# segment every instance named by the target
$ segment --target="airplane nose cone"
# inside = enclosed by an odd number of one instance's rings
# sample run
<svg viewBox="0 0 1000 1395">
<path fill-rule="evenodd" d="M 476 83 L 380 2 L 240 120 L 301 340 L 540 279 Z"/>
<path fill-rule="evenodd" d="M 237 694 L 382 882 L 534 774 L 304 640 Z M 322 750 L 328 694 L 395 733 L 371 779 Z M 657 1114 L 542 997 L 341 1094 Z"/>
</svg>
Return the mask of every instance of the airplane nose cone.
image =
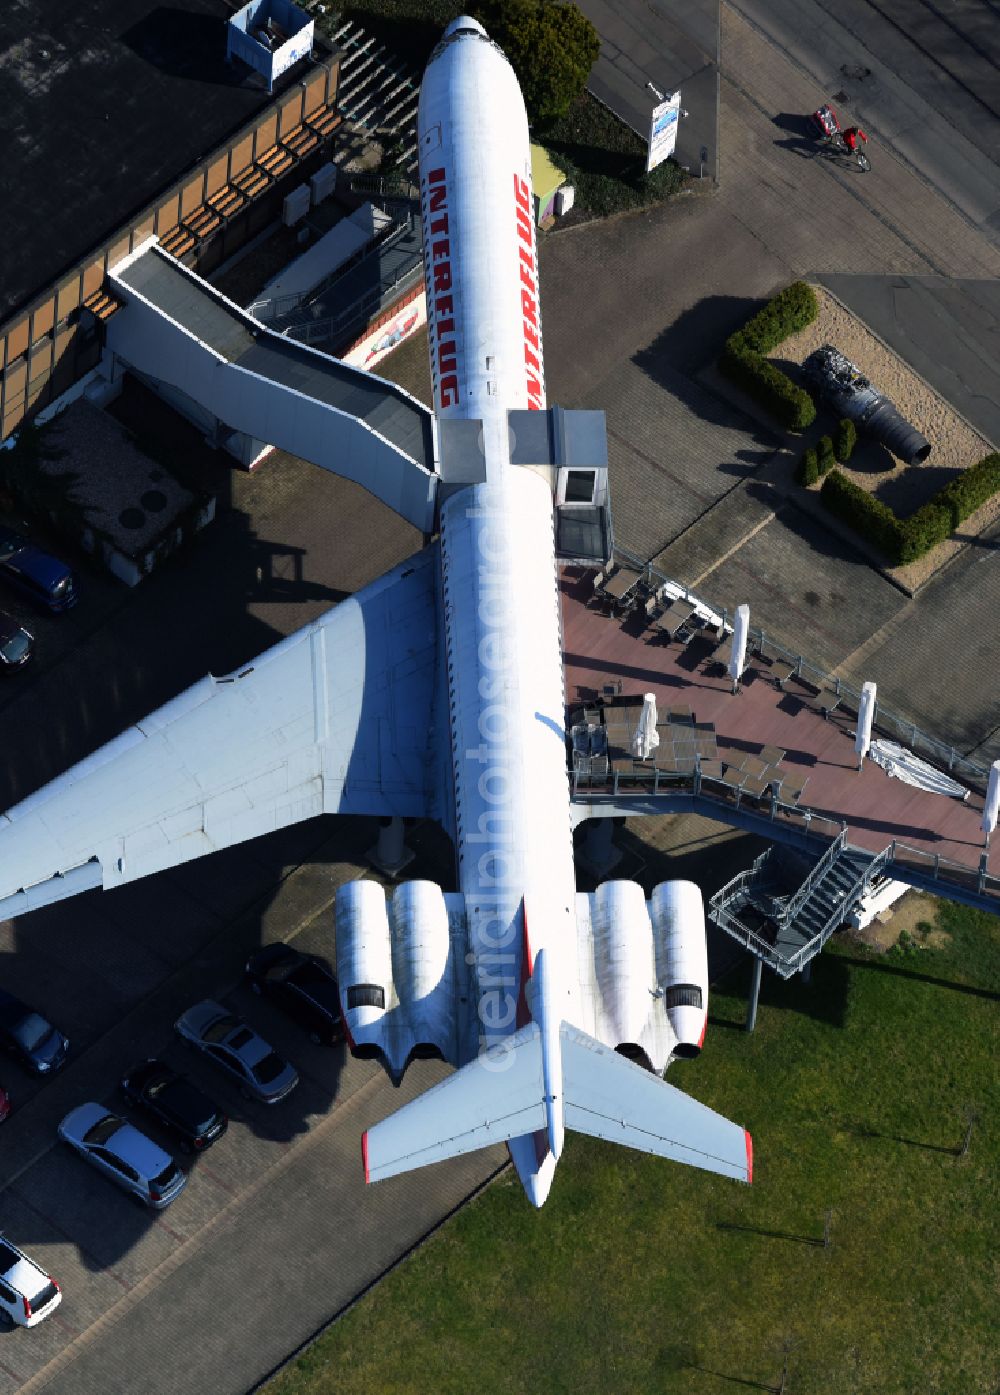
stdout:
<svg viewBox="0 0 1000 1395">
<path fill-rule="evenodd" d="M 478 21 L 469 16 L 459 16 L 448 25 L 443 33 L 445 38 L 464 31 L 471 31 L 486 38 L 486 31 Z"/>
</svg>

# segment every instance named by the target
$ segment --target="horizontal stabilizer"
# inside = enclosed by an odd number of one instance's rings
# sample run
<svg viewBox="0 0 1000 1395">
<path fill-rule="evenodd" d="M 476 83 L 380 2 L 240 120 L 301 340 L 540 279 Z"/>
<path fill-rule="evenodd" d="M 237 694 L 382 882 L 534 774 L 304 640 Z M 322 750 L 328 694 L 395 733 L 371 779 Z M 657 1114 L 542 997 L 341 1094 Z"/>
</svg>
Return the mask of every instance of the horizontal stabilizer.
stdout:
<svg viewBox="0 0 1000 1395">
<path fill-rule="evenodd" d="M 538 1028 L 533 1022 L 497 1046 L 465 1065 L 456 1073 L 370 1129 L 362 1138 L 366 1181 L 373 1182 L 545 1128 L 541 1042 Z"/>
<path fill-rule="evenodd" d="M 565 1124 L 567 1128 L 749 1183 L 752 1176 L 752 1143 L 748 1132 L 564 1021 L 561 1030 Z"/>
</svg>

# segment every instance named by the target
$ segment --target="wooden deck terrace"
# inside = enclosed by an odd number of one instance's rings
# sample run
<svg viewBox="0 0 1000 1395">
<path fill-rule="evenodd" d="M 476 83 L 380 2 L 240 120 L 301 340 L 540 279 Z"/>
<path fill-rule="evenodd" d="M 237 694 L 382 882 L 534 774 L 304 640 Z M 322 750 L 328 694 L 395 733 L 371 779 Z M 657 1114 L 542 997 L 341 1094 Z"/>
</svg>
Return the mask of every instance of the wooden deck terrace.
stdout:
<svg viewBox="0 0 1000 1395">
<path fill-rule="evenodd" d="M 789 829 L 830 839 L 846 824 L 848 844 L 876 854 L 897 843 L 886 874 L 919 886 L 941 877 L 938 894 L 1000 911 L 1000 834 L 987 854 L 981 827 L 983 794 L 972 790 L 966 801 L 921 790 L 890 776 L 868 758 L 860 774 L 854 744 L 857 710 L 838 709 L 826 717 L 808 705 L 808 694 L 792 679 L 779 689 L 766 660 L 751 654 L 737 694 L 723 665 L 730 651 L 727 638 L 714 654 L 706 641 L 667 644 L 640 611 L 610 616 L 592 603 L 592 574 L 566 567 L 560 577 L 566 693 L 569 708 L 599 697 L 604 686 L 620 680 L 624 696 L 655 692 L 658 709 L 688 706 L 697 720 L 714 724 L 721 760 L 772 745 L 786 751 L 782 765 L 809 778 L 797 804 L 776 811 L 770 800 L 737 799 L 735 791 L 716 782 L 656 778 L 656 799 L 652 799 L 653 778 L 587 783 L 576 795 L 624 812 L 633 801 L 637 812 L 695 807 L 721 822 L 751 829 L 777 841 L 793 842 Z"/>
</svg>

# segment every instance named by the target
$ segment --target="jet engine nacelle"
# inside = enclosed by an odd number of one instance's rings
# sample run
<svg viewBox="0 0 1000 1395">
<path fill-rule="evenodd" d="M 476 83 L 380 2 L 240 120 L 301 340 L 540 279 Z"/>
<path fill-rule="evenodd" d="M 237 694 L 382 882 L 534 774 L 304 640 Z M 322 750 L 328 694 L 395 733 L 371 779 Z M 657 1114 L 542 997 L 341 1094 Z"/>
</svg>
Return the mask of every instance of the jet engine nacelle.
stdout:
<svg viewBox="0 0 1000 1395">
<path fill-rule="evenodd" d="M 373 881 L 355 881 L 339 889 L 336 900 L 337 967 L 345 1026 L 350 1043 L 357 1056 L 380 1056 L 397 1084 L 413 1055 L 437 1054 L 457 1065 L 456 974 L 447 907 L 441 888 L 432 882 L 410 881 L 397 887 L 389 904 L 381 887 Z"/>
<path fill-rule="evenodd" d="M 656 976 L 669 1022 L 677 1038 L 674 1054 L 680 1057 L 696 1057 L 702 1047 L 707 1021 L 708 989 L 707 951 L 703 900 L 699 887 L 690 881 L 671 881 L 656 886 L 649 904 L 656 958 Z"/>
<path fill-rule="evenodd" d="M 613 1045 L 638 1045 L 650 1015 L 654 967 L 651 924 L 643 891 L 634 881 L 616 880 L 602 883 L 593 895 L 591 912 L 594 944 L 594 965 L 606 1023 L 610 1029 L 609 1043 Z"/>
</svg>

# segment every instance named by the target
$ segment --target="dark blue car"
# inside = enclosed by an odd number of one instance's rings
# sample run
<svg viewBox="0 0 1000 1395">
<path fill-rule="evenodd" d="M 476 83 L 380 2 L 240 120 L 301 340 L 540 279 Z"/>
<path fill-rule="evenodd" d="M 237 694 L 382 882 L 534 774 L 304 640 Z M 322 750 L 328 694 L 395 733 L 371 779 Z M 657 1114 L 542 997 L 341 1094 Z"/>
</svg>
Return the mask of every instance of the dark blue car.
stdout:
<svg viewBox="0 0 1000 1395">
<path fill-rule="evenodd" d="M 20 534 L 6 527 L 0 527 L 0 578 L 43 609 L 53 613 L 60 613 L 74 606 L 77 599 L 73 575 L 67 565 L 35 546 Z"/>
</svg>

